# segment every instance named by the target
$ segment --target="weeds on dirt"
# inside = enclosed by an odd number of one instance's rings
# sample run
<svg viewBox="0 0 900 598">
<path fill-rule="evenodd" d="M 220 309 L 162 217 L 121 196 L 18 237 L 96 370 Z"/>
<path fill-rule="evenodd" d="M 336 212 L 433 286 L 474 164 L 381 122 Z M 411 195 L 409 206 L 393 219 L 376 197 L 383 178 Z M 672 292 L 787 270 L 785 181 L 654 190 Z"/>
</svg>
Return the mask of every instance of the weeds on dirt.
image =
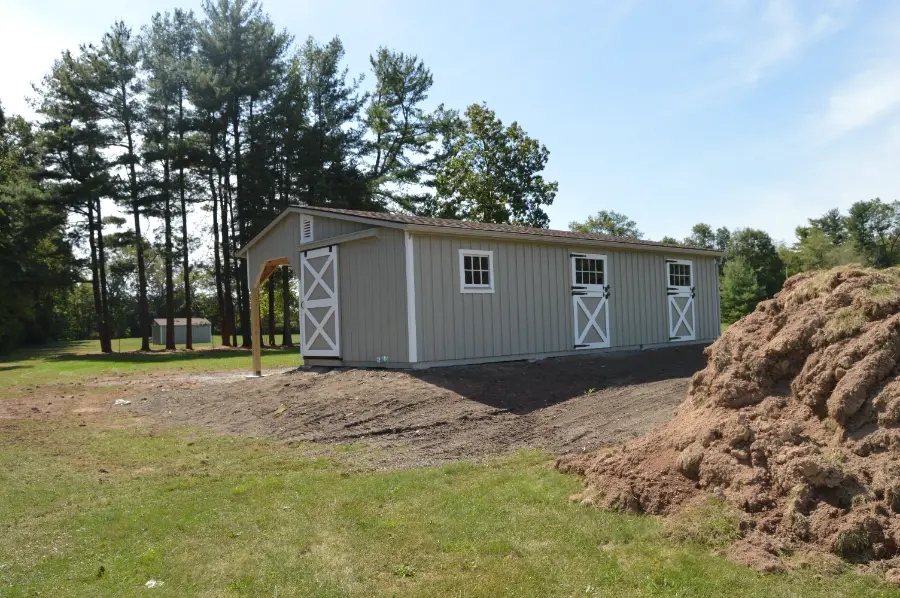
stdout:
<svg viewBox="0 0 900 598">
<path fill-rule="evenodd" d="M 740 527 L 741 515 L 739 510 L 727 502 L 715 497 L 710 497 L 703 502 L 687 507 L 677 515 L 666 520 L 664 524 L 665 533 L 671 539 L 682 542 L 688 542 L 711 548 L 717 548 L 727 546 L 741 537 Z"/>
<path fill-rule="evenodd" d="M 824 338 L 827 342 L 831 343 L 841 339 L 849 337 L 860 331 L 867 321 L 866 317 L 859 309 L 852 307 L 846 307 L 837 311 L 833 317 L 828 320 L 824 327 Z"/>
</svg>

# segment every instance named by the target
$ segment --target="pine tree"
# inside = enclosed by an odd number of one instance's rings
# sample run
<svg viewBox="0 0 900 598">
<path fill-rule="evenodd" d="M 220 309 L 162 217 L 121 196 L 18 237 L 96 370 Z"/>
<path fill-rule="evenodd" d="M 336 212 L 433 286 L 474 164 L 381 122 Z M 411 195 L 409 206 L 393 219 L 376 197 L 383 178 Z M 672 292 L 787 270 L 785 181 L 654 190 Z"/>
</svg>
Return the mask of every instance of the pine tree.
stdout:
<svg viewBox="0 0 900 598">
<path fill-rule="evenodd" d="M 257 2 L 241 0 L 206 0 L 203 5 L 205 17 L 198 28 L 198 49 L 201 59 L 216 82 L 216 87 L 224 100 L 223 120 L 228 123 L 231 135 L 234 178 L 234 194 L 232 204 L 236 211 L 237 243 L 242 245 L 252 237 L 248 223 L 254 211 L 255 198 L 246 193 L 242 154 L 246 150 L 240 138 L 251 106 L 278 80 L 283 58 L 290 41 L 290 36 L 283 32 L 277 32 L 270 18 L 264 14 Z M 249 293 L 245 260 L 240 260 L 237 270 L 238 296 L 244 346 L 250 346 L 249 313 Z M 230 180 L 226 174 L 226 191 L 230 186 Z"/>
<path fill-rule="evenodd" d="M 380 209 L 382 205 L 372 200 L 369 184 L 359 165 L 359 158 L 363 150 L 365 129 L 358 125 L 358 118 L 367 98 L 359 93 L 360 80 L 348 80 L 348 69 L 341 67 L 345 52 L 343 45 L 338 37 L 323 45 L 318 44 L 310 37 L 299 52 L 309 98 L 309 124 L 300 139 L 303 160 L 299 168 L 298 181 L 301 201 L 309 205 L 359 209 Z"/>
<path fill-rule="evenodd" d="M 738 256 L 729 259 L 724 268 L 720 292 L 723 323 L 731 324 L 752 311 L 756 305 L 765 295 L 765 291 L 759 285 L 755 274 L 751 266 L 742 257 Z"/>
<path fill-rule="evenodd" d="M 42 156 L 40 176 L 47 185 L 53 205 L 77 218 L 83 218 L 83 222 L 75 227 L 76 232 L 86 233 L 89 249 L 94 315 L 102 352 L 111 352 L 110 329 L 102 215 L 100 209 L 101 198 L 110 194 L 112 190 L 108 164 L 101 151 L 109 142 L 108 135 L 101 125 L 102 113 L 91 92 L 90 71 L 84 60 L 65 52 L 35 91 L 38 95 L 34 105 L 41 118 L 38 137 Z"/>
<path fill-rule="evenodd" d="M 84 52 L 87 63 L 86 80 L 91 94 L 109 129 L 108 148 L 117 154 L 112 164 L 116 169 L 125 168 L 127 172 L 126 183 L 117 177 L 115 199 L 129 207 L 132 213 L 135 233 L 134 237 L 139 283 L 139 312 L 142 344 L 140 350 L 149 351 L 150 324 L 143 239 L 140 217 L 142 208 L 141 189 L 136 168 L 139 162 L 135 137 L 142 118 L 140 102 L 142 83 L 138 74 L 140 58 L 138 45 L 132 37 L 131 30 L 119 20 L 103 38 L 99 47 L 88 46 Z"/>
<path fill-rule="evenodd" d="M 411 193 L 410 188 L 417 188 L 428 165 L 428 158 L 436 131 L 434 119 L 422 108 L 433 82 L 431 73 L 417 56 L 392 51 L 382 47 L 369 59 L 375 79 L 375 88 L 366 107 L 365 122 L 371 140 L 367 141 L 365 149 L 371 162 L 368 174 L 373 195 L 379 203 L 408 209 L 423 198 L 421 193 Z"/>
<path fill-rule="evenodd" d="M 164 231 L 163 253 L 165 274 L 166 349 L 175 350 L 174 260 L 172 219 L 174 215 L 173 202 L 172 164 L 176 153 L 174 136 L 177 117 L 176 110 L 180 88 L 178 80 L 175 35 L 170 14 L 157 13 L 153 18 L 150 26 L 145 29 L 143 43 L 143 65 L 148 74 L 148 86 L 143 153 L 155 210 L 163 219 Z"/>
<path fill-rule="evenodd" d="M 177 111 L 175 125 L 178 137 L 174 160 L 174 164 L 178 171 L 178 187 L 182 234 L 181 242 L 182 268 L 185 307 L 184 312 L 186 323 L 186 349 L 192 349 L 192 297 L 189 252 L 190 248 L 187 219 L 189 201 L 187 197 L 188 188 L 187 171 L 189 167 L 199 156 L 196 146 L 186 135 L 190 128 L 193 115 L 187 100 L 191 63 L 196 47 L 196 24 L 192 12 L 175 9 L 171 23 L 171 38 L 174 46 L 173 59 L 174 77 L 177 88 Z"/>
</svg>

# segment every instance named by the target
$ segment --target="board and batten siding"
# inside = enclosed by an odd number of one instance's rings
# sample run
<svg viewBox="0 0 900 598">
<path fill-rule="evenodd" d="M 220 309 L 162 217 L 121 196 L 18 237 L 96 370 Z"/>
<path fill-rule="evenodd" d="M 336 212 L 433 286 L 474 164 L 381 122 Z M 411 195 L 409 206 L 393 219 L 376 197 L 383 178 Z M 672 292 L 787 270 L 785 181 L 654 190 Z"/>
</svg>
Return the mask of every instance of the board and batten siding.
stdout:
<svg viewBox="0 0 900 598">
<path fill-rule="evenodd" d="M 339 281 L 341 344 L 341 359 L 346 364 L 376 364 L 379 357 L 385 357 L 387 365 L 408 362 L 408 338 L 404 235 L 403 231 L 391 228 L 379 228 L 379 237 L 339 245 Z M 371 226 L 362 225 L 355 230 L 345 230 L 332 236 L 354 232 Z M 357 225 L 351 221 L 343 224 Z"/>
<path fill-rule="evenodd" d="M 618 250 L 550 244 L 474 240 L 457 237 L 415 234 L 413 238 L 416 297 L 416 336 L 419 363 L 575 352 L 570 253 L 606 254 L 609 272 L 610 348 L 657 346 L 669 342 L 666 254 L 659 252 Z M 696 341 L 713 340 L 718 336 L 718 271 L 714 257 L 691 256 L 694 266 Z M 460 292 L 459 249 L 493 251 L 494 293 L 469 293 Z"/>
<path fill-rule="evenodd" d="M 318 241 L 339 236 L 356 232 L 367 229 L 374 228 L 372 224 L 323 217 L 316 214 L 312 216 L 314 220 L 313 240 Z M 298 230 L 299 232 L 299 215 L 298 217 Z"/>
<path fill-rule="evenodd" d="M 248 250 L 249 264 L 249 272 L 252 280 L 259 275 L 266 261 L 283 257 L 287 258 L 294 273 L 299 277 L 299 253 L 298 249 L 302 247 L 300 233 L 301 213 L 290 213 L 279 222 L 253 246 Z M 318 241 L 355 232 L 373 227 L 373 225 L 317 216 L 314 216 L 313 240 Z"/>
</svg>

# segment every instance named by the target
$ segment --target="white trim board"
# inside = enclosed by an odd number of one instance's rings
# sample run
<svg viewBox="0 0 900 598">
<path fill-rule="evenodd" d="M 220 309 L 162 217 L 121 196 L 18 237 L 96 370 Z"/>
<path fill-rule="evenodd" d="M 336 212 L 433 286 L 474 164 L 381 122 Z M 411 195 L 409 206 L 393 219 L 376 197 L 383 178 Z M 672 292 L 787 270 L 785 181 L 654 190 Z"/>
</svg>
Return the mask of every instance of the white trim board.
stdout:
<svg viewBox="0 0 900 598">
<path fill-rule="evenodd" d="M 404 231 L 405 245 L 405 274 L 406 280 L 407 302 L 408 345 L 409 363 L 415 363 L 418 361 L 417 350 L 417 335 L 416 306 L 413 239 L 411 233 Z"/>
</svg>

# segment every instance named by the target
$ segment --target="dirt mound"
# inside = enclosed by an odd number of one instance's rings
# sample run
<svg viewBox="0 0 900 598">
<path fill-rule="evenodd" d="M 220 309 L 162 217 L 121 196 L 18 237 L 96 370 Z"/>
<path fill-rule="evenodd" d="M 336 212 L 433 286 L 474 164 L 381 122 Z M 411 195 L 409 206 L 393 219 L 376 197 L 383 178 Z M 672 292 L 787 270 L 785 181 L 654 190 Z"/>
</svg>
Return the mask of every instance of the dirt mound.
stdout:
<svg viewBox="0 0 900 598">
<path fill-rule="evenodd" d="M 560 457 L 557 467 L 585 475 L 587 490 L 576 498 L 618 510 L 670 516 L 702 495 L 714 494 L 742 510 L 742 539 L 728 552 L 738 560 L 764 562 L 771 571 L 773 559 L 796 549 L 826 551 L 885 572 L 889 579 L 900 575 L 900 296 L 900 269 L 876 270 L 848 267 L 822 272 L 797 275 L 787 281 L 782 291 L 730 328 L 706 351 L 707 367 L 693 376 L 689 394 L 673 420 L 656 432 L 608 452 Z"/>
</svg>

